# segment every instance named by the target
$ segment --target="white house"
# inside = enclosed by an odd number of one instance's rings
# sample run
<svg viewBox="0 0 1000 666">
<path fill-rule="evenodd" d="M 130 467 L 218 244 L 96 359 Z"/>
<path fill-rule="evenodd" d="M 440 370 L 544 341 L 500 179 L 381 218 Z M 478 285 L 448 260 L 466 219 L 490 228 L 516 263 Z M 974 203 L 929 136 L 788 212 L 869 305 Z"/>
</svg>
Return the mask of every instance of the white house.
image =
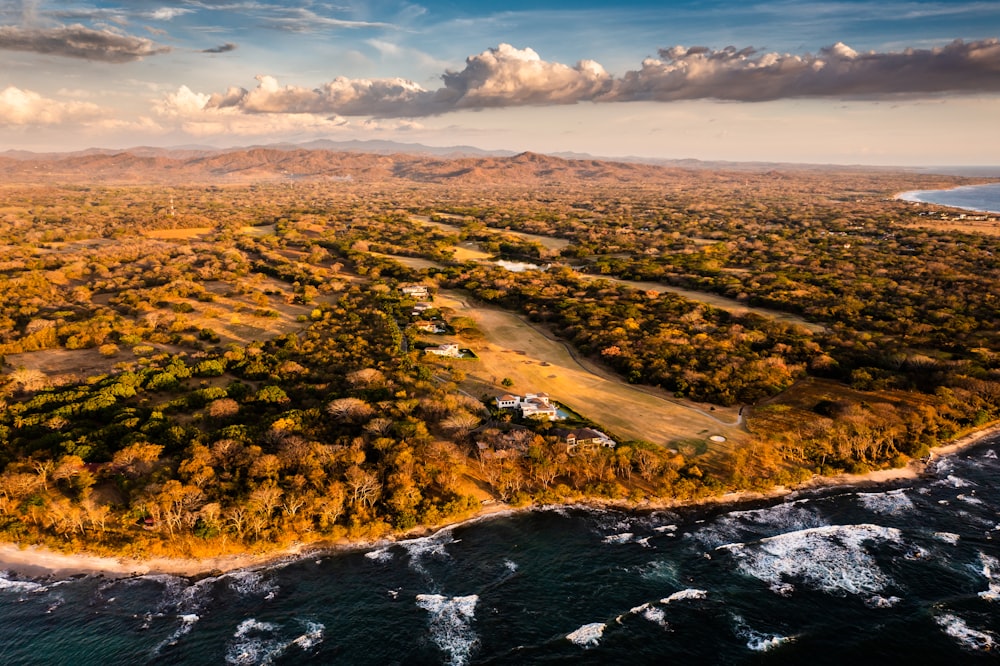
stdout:
<svg viewBox="0 0 1000 666">
<path fill-rule="evenodd" d="M 461 353 L 457 344 L 444 344 L 434 347 L 429 347 L 424 349 L 424 353 L 434 355 L 457 358 L 461 357 Z"/>
<path fill-rule="evenodd" d="M 404 295 L 412 297 L 416 299 L 427 299 L 429 296 L 428 288 L 426 286 L 417 284 L 410 284 L 408 285 L 404 285 L 399 289 Z"/>
<path fill-rule="evenodd" d="M 542 418 L 550 420 L 557 420 L 563 418 L 558 415 L 557 408 L 552 404 L 547 393 L 527 393 L 524 397 L 508 394 L 495 399 L 498 409 L 519 409 L 523 418 Z"/>
</svg>

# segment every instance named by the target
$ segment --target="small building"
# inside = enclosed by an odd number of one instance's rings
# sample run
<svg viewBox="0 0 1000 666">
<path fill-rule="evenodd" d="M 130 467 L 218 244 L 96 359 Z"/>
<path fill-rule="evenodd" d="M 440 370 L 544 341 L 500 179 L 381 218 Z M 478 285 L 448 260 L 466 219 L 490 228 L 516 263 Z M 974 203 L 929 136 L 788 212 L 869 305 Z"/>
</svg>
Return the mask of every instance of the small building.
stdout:
<svg viewBox="0 0 1000 666">
<path fill-rule="evenodd" d="M 412 312 L 414 315 L 422 313 L 434 308 L 433 304 L 429 302 L 418 302 L 413 308 Z"/>
<path fill-rule="evenodd" d="M 429 347 L 424 349 L 424 353 L 446 357 L 460 358 L 462 354 L 457 344 L 449 343 L 451 344 L 445 344 L 434 347 Z"/>
<path fill-rule="evenodd" d="M 520 397 L 515 395 L 505 394 L 505 395 L 495 398 L 496 404 L 498 409 L 516 409 L 520 401 Z"/>
<path fill-rule="evenodd" d="M 417 299 L 426 299 L 430 297 L 428 289 L 425 285 L 415 284 L 409 284 L 401 286 L 400 291 L 405 295 Z"/>
<path fill-rule="evenodd" d="M 439 334 L 445 333 L 447 329 L 446 329 L 444 324 L 440 322 L 429 321 L 425 320 L 421 320 L 414 323 L 414 327 L 418 330 L 423 332 Z"/>
<path fill-rule="evenodd" d="M 556 429 L 551 432 L 568 445 L 568 448 L 572 449 L 578 446 L 587 447 L 595 447 L 600 446 L 610 448 L 614 448 L 616 445 L 615 441 L 602 432 L 591 428 L 581 428 L 577 429 Z"/>
<path fill-rule="evenodd" d="M 519 409 L 523 418 L 533 418 L 546 419 L 551 421 L 561 419 L 557 407 L 553 405 L 547 393 L 527 393 L 524 397 L 513 395 L 505 395 L 495 399 L 498 409 Z"/>
</svg>

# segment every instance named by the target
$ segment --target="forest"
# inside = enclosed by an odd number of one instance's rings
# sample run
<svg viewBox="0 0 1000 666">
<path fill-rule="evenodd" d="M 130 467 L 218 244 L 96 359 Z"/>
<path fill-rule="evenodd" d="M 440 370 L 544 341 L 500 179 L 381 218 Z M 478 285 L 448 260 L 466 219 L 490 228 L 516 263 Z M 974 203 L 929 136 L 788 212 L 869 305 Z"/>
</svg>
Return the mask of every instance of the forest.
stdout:
<svg viewBox="0 0 1000 666">
<path fill-rule="evenodd" d="M 812 477 L 903 465 L 955 437 L 1000 419 L 1000 236 L 984 228 L 956 229 L 947 210 L 893 200 L 896 191 L 963 183 L 961 178 L 878 171 L 796 169 L 730 172 L 669 169 L 652 182 L 636 177 L 590 182 L 573 174 L 484 183 L 296 179 L 228 184 L 7 183 L 0 211 L 0 539 L 135 556 L 271 551 L 299 542 L 373 538 L 457 520 L 492 504 L 612 501 L 651 506 L 800 482 Z M 445 340 L 473 349 L 493 339 L 474 316 L 408 296 L 401 287 L 415 284 L 445 295 L 513 314 L 623 384 L 639 386 L 688 409 L 738 411 L 741 434 L 722 446 L 696 431 L 667 445 L 617 435 L 578 407 L 565 424 L 527 419 L 497 408 L 492 398 L 512 390 L 509 377 L 480 378 L 475 359 L 457 361 L 420 352 Z M 603 428 L 615 436 L 616 446 L 578 447 L 566 443 L 561 427 Z M 508 270 L 497 259 L 525 262 L 526 270 Z M 440 334 L 425 333 L 427 319 L 441 321 Z"/>
</svg>

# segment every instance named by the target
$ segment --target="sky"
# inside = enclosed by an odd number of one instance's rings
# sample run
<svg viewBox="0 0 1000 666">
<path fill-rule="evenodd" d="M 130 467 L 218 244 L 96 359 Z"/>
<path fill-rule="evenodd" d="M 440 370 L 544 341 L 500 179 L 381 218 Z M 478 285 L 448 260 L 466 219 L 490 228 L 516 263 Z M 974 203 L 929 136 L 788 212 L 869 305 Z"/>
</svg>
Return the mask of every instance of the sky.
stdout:
<svg viewBox="0 0 1000 666">
<path fill-rule="evenodd" d="M 549 153 L 574 152 L 609 157 L 902 165 L 1000 165 L 1000 3 L 995 0 L 783 0 L 779 1 L 561 0 L 400 1 L 220 0 L 146 1 L 0 0 L 0 150 L 64 151 L 141 146 L 243 146 L 315 140 L 378 140 Z"/>
</svg>

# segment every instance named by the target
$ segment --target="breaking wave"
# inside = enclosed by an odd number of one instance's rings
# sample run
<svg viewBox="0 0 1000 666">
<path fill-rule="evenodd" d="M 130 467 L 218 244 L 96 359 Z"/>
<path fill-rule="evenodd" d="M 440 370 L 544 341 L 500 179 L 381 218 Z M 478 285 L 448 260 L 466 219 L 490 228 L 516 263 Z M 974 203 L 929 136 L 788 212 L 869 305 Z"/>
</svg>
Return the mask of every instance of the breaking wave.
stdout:
<svg viewBox="0 0 1000 666">
<path fill-rule="evenodd" d="M 310 650 L 323 640 L 325 628 L 321 623 L 304 620 L 305 633 L 291 639 L 284 638 L 281 634 L 282 626 L 268 622 L 262 622 L 250 617 L 240 623 L 228 645 L 225 657 L 226 663 L 236 666 L 267 665 L 285 653 L 289 647 L 295 646 L 304 651 Z"/>
<path fill-rule="evenodd" d="M 734 557 L 741 572 L 769 584 L 772 590 L 780 594 L 790 592 L 788 579 L 801 580 L 816 589 L 832 594 L 872 594 L 882 590 L 891 582 L 865 547 L 865 542 L 878 541 L 901 542 L 901 534 L 898 529 L 868 524 L 819 527 L 792 532 L 746 544 L 740 543 L 721 546 L 717 549 L 730 552 Z"/>
<path fill-rule="evenodd" d="M 606 624 L 601 622 L 596 622 L 584 625 L 572 632 L 566 635 L 566 639 L 573 643 L 582 647 L 593 647 L 598 645 L 603 635 L 606 628 Z"/>
<path fill-rule="evenodd" d="M 452 597 L 436 594 L 421 594 L 416 597 L 417 606 L 430 613 L 430 631 L 432 640 L 448 657 L 448 663 L 454 666 L 459 666 L 468 663 L 475 648 L 478 644 L 478 636 L 471 627 L 471 623 L 475 616 L 475 610 L 479 597 L 475 595 Z"/>
<path fill-rule="evenodd" d="M 956 640 L 963 648 L 976 651 L 991 651 L 996 647 L 997 643 L 996 639 L 991 633 L 977 630 L 969 627 L 965 620 L 953 614 L 947 613 L 934 618 L 936 622 L 946 634 Z"/>
<path fill-rule="evenodd" d="M 826 521 L 812 509 L 805 506 L 811 500 L 803 499 L 766 508 L 732 512 L 718 518 L 709 526 L 702 529 L 691 535 L 698 542 L 707 548 L 716 548 L 739 539 L 746 534 L 748 529 L 776 534 L 791 531 L 826 526 Z"/>
<path fill-rule="evenodd" d="M 856 496 L 864 508 L 876 514 L 895 514 L 914 509 L 914 504 L 902 489 L 879 493 L 856 493 Z"/>
</svg>

